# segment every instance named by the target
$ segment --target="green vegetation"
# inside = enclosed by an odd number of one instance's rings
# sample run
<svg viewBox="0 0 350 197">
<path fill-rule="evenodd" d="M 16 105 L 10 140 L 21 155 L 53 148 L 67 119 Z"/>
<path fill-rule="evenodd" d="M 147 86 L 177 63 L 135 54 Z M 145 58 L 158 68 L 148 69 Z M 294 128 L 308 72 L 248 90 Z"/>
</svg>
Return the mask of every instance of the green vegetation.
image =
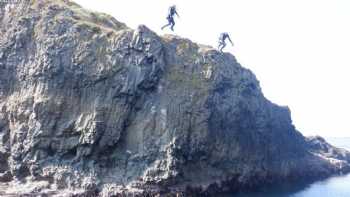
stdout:
<svg viewBox="0 0 350 197">
<path fill-rule="evenodd" d="M 177 89 L 179 88 L 185 90 L 190 90 L 194 93 L 194 97 L 193 101 L 195 102 L 199 100 L 200 98 L 205 97 L 208 95 L 209 87 L 209 85 L 201 73 L 194 73 L 191 75 L 189 75 L 183 71 L 177 68 L 180 67 L 175 65 L 170 67 L 174 68 L 167 74 L 167 77 L 171 83 L 170 86 L 174 87 Z"/>
<path fill-rule="evenodd" d="M 178 55 L 179 55 L 193 62 L 194 62 L 202 57 L 197 52 L 198 48 L 199 47 L 195 44 L 185 40 L 179 40 L 180 44 L 179 42 L 176 49 Z"/>
<path fill-rule="evenodd" d="M 62 12 L 59 12 L 54 18 L 60 19 L 71 20 L 72 18 L 75 22 L 79 23 L 83 23 L 89 25 L 92 29 L 93 32 L 97 33 L 101 33 L 101 31 L 109 32 L 112 31 L 117 31 L 122 29 L 126 29 L 127 27 L 126 25 L 116 20 L 111 16 L 107 14 L 89 11 L 82 8 L 77 4 L 71 1 L 64 1 L 58 0 L 60 1 L 47 0 L 47 4 L 49 3 L 56 6 L 60 11 L 62 7 Z M 38 0 L 31 0 L 32 6 L 38 5 Z"/>
</svg>

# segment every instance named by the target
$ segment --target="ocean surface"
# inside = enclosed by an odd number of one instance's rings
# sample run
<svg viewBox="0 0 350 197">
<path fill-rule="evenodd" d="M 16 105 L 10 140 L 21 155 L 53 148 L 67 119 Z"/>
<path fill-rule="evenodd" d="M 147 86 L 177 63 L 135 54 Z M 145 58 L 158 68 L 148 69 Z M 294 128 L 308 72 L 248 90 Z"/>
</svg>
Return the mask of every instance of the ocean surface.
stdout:
<svg viewBox="0 0 350 197">
<path fill-rule="evenodd" d="M 321 181 L 315 182 L 311 184 L 289 185 L 278 186 L 278 188 L 266 188 L 259 192 L 232 195 L 232 197 L 350 197 L 350 174 L 342 176 L 334 177 Z M 337 147 L 346 149 L 350 151 L 350 138 L 325 138 L 329 143 Z M 227 197 L 231 197 L 229 194 Z"/>
</svg>

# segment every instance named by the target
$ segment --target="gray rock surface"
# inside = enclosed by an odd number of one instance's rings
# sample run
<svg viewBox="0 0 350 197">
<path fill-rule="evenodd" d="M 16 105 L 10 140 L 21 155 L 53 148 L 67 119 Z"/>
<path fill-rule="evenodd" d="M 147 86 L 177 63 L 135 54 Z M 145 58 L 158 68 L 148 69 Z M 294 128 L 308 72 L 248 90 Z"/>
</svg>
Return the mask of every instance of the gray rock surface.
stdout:
<svg viewBox="0 0 350 197">
<path fill-rule="evenodd" d="M 5 186 L 0 187 L 1 196 L 12 192 L 19 194 L 40 193 L 83 196 L 94 195 L 107 196 L 132 194 L 145 195 L 161 194 L 194 196 L 213 195 L 219 192 L 247 189 L 283 181 L 311 180 L 350 171 L 349 152 L 330 146 L 321 137 L 305 138 L 293 126 L 288 108 L 275 105 L 265 98 L 253 73 L 240 65 L 232 55 L 220 53 L 211 47 L 200 45 L 179 37 L 169 35 L 160 37 L 143 25 L 134 30 L 105 14 L 89 12 L 69 0 L 23 0 L 16 4 L 0 3 L 0 180 Z"/>
</svg>

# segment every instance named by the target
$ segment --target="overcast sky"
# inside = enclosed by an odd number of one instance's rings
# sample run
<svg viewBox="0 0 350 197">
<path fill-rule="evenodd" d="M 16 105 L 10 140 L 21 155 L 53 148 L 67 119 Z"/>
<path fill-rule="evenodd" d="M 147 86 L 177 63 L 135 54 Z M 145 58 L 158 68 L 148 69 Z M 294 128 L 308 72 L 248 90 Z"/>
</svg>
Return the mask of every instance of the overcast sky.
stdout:
<svg viewBox="0 0 350 197">
<path fill-rule="evenodd" d="M 296 127 L 305 135 L 342 136 L 350 136 L 350 4 L 350 0 L 211 0 L 146 0 L 74 0 L 85 8 L 110 14 L 134 29 L 140 24 L 144 24 L 159 34 L 173 33 L 169 31 L 161 31 L 160 27 L 166 23 L 166 16 L 168 7 L 176 3 L 181 19 L 176 19 L 175 34 L 188 38 L 196 42 L 216 46 L 219 33 L 224 31 L 229 32 L 236 47 L 228 47 L 227 51 L 233 53 L 241 64 L 255 73 L 261 84 L 265 96 L 272 101 L 280 105 L 287 105 L 291 108 L 293 121 Z"/>
</svg>

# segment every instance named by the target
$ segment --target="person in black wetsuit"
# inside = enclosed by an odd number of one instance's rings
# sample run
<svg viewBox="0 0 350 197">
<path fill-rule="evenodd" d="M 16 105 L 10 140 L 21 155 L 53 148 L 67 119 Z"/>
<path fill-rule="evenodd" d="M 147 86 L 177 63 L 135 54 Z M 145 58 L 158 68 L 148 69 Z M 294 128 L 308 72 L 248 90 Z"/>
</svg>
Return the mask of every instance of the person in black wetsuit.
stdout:
<svg viewBox="0 0 350 197">
<path fill-rule="evenodd" d="M 170 28 L 173 32 L 174 30 L 175 22 L 174 17 L 176 14 L 178 18 L 179 16 L 177 12 L 176 7 L 175 5 L 174 5 L 170 7 L 169 10 L 168 17 L 167 15 L 168 24 L 164 25 L 161 29 L 163 30 L 165 27 L 170 26 Z"/>
<path fill-rule="evenodd" d="M 219 38 L 219 44 L 218 49 L 220 52 L 224 52 L 222 51 L 226 46 L 226 39 L 228 39 L 232 45 L 232 46 L 234 45 L 231 39 L 230 38 L 229 34 L 225 32 L 223 34 L 222 32 Z"/>
</svg>

